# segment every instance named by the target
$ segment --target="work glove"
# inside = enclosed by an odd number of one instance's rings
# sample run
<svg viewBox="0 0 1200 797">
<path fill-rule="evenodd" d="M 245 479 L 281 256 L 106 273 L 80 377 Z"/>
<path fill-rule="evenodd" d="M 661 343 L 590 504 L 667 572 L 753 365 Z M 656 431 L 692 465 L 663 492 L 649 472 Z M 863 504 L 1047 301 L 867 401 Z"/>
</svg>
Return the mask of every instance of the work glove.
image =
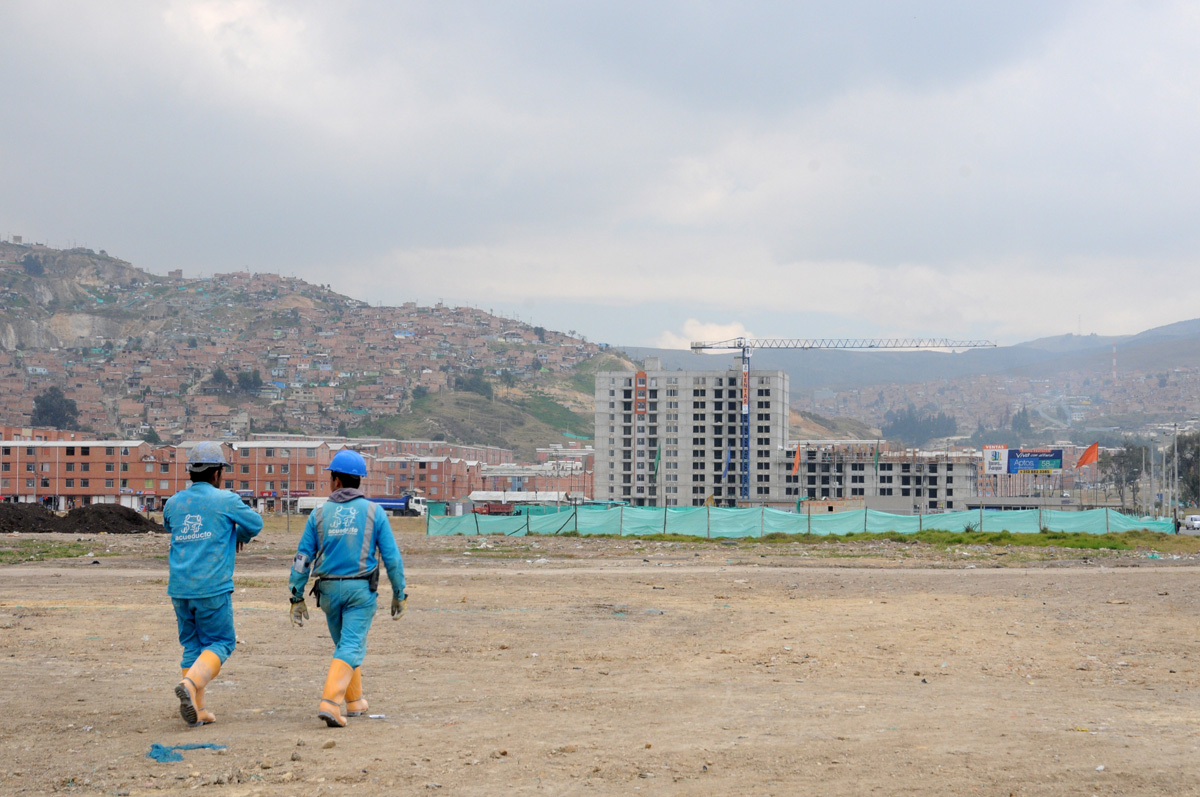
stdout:
<svg viewBox="0 0 1200 797">
<path fill-rule="evenodd" d="M 391 605 L 391 616 L 393 620 L 398 620 L 404 615 L 406 608 L 407 594 L 404 597 L 394 596 Z"/>
<path fill-rule="evenodd" d="M 309 613 L 306 606 L 305 601 L 303 599 L 292 603 L 290 609 L 290 618 L 292 623 L 298 626 L 302 627 L 305 620 L 309 619 Z"/>
</svg>

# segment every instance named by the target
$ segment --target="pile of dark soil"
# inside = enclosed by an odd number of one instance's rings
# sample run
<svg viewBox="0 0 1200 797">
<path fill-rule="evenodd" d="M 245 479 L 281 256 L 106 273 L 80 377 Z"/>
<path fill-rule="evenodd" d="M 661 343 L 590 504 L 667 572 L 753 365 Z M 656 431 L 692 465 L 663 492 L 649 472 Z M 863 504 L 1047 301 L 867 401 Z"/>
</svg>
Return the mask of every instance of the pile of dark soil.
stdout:
<svg viewBox="0 0 1200 797">
<path fill-rule="evenodd" d="M 58 516 L 52 511 L 37 503 L 6 503 L 0 503 L 0 533 L 43 533 L 57 531 Z"/>
<path fill-rule="evenodd" d="M 147 518 L 131 508 L 115 504 L 95 504 L 73 509 L 64 517 L 60 518 L 58 531 L 70 533 L 145 533 L 152 532 L 165 533 L 165 528 L 160 524 Z"/>
<path fill-rule="evenodd" d="M 78 534 L 108 533 L 113 534 L 165 532 L 165 528 L 158 523 L 150 520 L 128 507 L 112 504 L 95 504 L 74 509 L 62 517 L 38 504 L 10 503 L 0 503 L 0 533 L 49 533 L 56 532 Z"/>
</svg>

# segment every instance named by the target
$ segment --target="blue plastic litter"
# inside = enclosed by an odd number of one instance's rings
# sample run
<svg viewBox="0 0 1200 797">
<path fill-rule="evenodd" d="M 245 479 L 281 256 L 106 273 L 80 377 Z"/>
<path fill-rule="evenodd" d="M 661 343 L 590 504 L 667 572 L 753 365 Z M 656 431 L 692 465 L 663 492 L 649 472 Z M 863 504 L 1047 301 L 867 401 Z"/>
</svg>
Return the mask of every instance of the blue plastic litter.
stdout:
<svg viewBox="0 0 1200 797">
<path fill-rule="evenodd" d="M 152 758 L 161 763 L 183 761 L 183 756 L 177 750 L 212 749 L 217 750 L 226 748 L 226 746 L 208 743 L 198 744 L 186 744 L 174 746 L 165 746 L 154 742 L 146 757 Z"/>
</svg>

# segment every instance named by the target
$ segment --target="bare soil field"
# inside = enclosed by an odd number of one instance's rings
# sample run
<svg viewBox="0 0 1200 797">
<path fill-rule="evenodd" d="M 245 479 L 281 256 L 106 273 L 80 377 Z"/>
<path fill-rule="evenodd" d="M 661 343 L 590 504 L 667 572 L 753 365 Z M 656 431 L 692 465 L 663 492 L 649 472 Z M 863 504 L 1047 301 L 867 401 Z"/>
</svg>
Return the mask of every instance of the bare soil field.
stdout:
<svg viewBox="0 0 1200 797">
<path fill-rule="evenodd" d="M 43 534 L 0 537 L 0 645 L 0 793 L 132 794 L 195 790 L 228 795 L 409 794 L 800 794 L 1175 795 L 1200 793 L 1200 657 L 1197 555 L 866 543 L 762 545 L 568 538 L 424 537 L 415 521 L 395 522 L 409 580 L 409 612 L 399 623 L 377 614 L 363 672 L 372 718 L 352 718 L 347 729 L 328 729 L 315 715 L 332 647 L 319 610 L 303 629 L 288 623 L 286 578 L 302 524 L 277 520 L 239 558 L 234 596 L 239 646 L 207 693 L 216 724 L 188 730 L 173 694 L 181 655 L 166 586 L 167 538 L 161 534 Z M 162 763 L 146 756 L 152 745 L 223 745 L 181 751 L 182 762 Z"/>
</svg>

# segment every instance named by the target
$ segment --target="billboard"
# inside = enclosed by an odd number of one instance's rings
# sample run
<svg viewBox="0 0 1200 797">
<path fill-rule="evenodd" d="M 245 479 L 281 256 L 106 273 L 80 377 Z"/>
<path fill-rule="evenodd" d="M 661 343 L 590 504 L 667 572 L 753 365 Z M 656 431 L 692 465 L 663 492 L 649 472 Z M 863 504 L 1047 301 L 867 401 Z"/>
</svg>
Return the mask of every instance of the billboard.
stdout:
<svg viewBox="0 0 1200 797">
<path fill-rule="evenodd" d="M 1047 474 L 1061 471 L 1063 467 L 1063 457 L 1061 449 L 1019 449 L 1008 452 L 1008 474 Z"/>
<path fill-rule="evenodd" d="M 983 447 L 984 469 L 984 473 L 988 475 L 1008 473 L 1008 450 L 1006 445 L 986 445 Z"/>
<path fill-rule="evenodd" d="M 1036 449 L 1010 449 L 1003 445 L 985 445 L 983 448 L 984 470 L 985 475 L 1008 474 L 1049 474 L 1063 470 L 1063 457 L 1061 449 L 1040 448 Z"/>
</svg>

